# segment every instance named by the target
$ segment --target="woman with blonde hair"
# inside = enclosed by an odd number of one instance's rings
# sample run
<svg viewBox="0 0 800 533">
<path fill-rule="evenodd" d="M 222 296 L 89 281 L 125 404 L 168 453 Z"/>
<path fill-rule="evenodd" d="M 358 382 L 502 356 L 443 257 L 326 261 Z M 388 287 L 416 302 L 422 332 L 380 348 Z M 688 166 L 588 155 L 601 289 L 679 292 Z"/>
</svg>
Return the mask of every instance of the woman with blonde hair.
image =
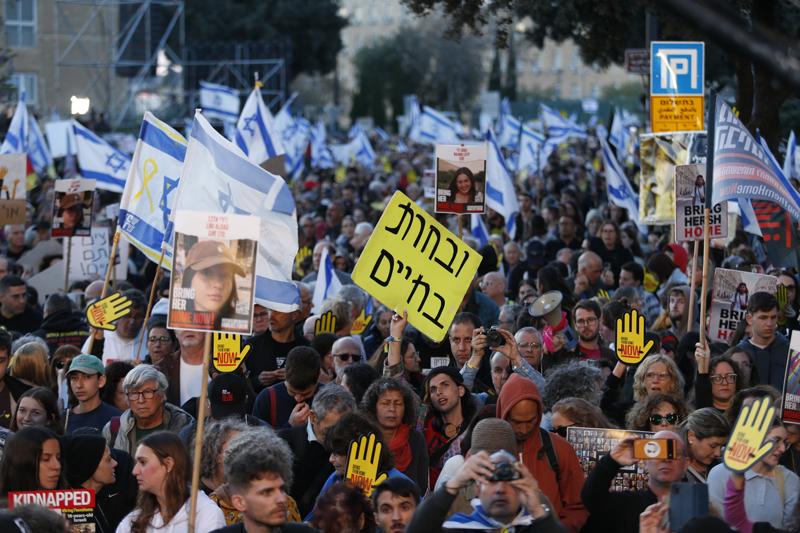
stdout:
<svg viewBox="0 0 800 533">
<path fill-rule="evenodd" d="M 41 386 L 53 389 L 53 386 L 50 367 L 48 362 L 49 358 L 47 348 L 38 342 L 28 342 L 17 349 L 14 354 L 9 364 L 9 373 L 14 377 L 31 386 Z"/>
<path fill-rule="evenodd" d="M 669 357 L 662 354 L 655 354 L 647 357 L 641 362 L 635 372 L 633 386 L 633 395 L 636 402 L 642 401 L 652 394 L 659 393 L 673 394 L 680 397 L 683 391 L 684 379 L 675 362 Z"/>
</svg>

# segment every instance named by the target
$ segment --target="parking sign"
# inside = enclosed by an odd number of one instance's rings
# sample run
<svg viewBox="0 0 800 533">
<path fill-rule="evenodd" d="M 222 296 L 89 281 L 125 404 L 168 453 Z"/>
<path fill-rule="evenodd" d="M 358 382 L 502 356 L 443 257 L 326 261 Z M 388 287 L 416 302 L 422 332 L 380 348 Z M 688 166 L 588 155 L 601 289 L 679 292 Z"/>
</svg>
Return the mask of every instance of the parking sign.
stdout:
<svg viewBox="0 0 800 533">
<path fill-rule="evenodd" d="M 661 42 L 653 41 L 651 47 L 650 75 L 651 81 L 651 96 L 704 96 L 704 42 Z"/>
</svg>

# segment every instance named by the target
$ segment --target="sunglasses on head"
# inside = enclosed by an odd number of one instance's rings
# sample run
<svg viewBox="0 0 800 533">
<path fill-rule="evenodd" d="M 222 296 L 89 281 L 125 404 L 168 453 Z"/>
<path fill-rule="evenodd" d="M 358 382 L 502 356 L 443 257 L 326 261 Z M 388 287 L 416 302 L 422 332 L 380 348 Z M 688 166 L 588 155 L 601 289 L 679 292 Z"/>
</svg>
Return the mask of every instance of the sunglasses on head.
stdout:
<svg viewBox="0 0 800 533">
<path fill-rule="evenodd" d="M 338 353 L 340 354 L 335 354 L 335 358 L 336 356 L 340 361 L 345 362 L 349 360 L 352 361 L 360 361 L 362 355 L 358 354 L 344 353 Z"/>
<path fill-rule="evenodd" d="M 663 415 L 654 414 L 649 417 L 649 421 L 651 425 L 657 425 L 668 424 L 673 425 L 677 423 L 678 419 L 678 415 L 675 413 L 669 413 L 662 416 Z"/>
</svg>

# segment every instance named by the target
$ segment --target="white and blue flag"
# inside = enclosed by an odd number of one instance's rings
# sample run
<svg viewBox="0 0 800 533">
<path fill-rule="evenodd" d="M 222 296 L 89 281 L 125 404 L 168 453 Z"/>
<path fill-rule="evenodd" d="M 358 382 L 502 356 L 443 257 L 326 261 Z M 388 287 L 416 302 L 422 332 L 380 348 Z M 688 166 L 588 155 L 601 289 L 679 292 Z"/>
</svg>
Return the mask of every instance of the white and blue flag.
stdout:
<svg viewBox="0 0 800 533">
<path fill-rule="evenodd" d="M 361 123 L 355 122 L 351 127 L 348 132 L 348 139 L 354 139 L 362 133 L 366 133 L 366 131 Z"/>
<path fill-rule="evenodd" d="M 546 138 L 541 134 L 526 125 L 522 127 L 519 145 L 519 153 L 517 163 L 517 171 L 527 170 L 530 173 L 538 173 L 546 164 L 549 153 L 545 153 L 545 146 Z"/>
<path fill-rule="evenodd" d="M 324 122 L 320 119 L 311 130 L 311 163 L 314 168 L 333 168 L 336 164 L 326 141 L 327 136 Z"/>
<path fill-rule="evenodd" d="M 496 141 L 493 131 L 490 129 L 487 133 L 487 142 L 486 193 L 486 205 L 490 208 L 504 217 L 506 230 L 511 239 L 515 236 L 516 224 L 516 216 L 519 211 L 519 206 L 512 176 L 507 167 L 500 149 Z"/>
<path fill-rule="evenodd" d="M 787 140 L 786 152 L 783 167 L 783 172 L 786 177 L 790 179 L 795 178 L 800 178 L 800 162 L 797 157 L 797 142 L 794 130 L 792 130 Z"/>
<path fill-rule="evenodd" d="M 227 86 L 204 81 L 200 81 L 200 106 L 204 114 L 209 118 L 215 118 L 227 123 L 231 122 L 236 123 L 239 116 L 240 106 L 239 94 L 237 90 Z"/>
<path fill-rule="evenodd" d="M 418 100 L 415 94 L 410 97 L 408 124 L 408 130 L 406 133 L 407 137 L 412 141 L 418 143 L 424 142 L 420 133 L 420 122 L 421 112 Z"/>
<path fill-rule="evenodd" d="M 235 141 L 237 146 L 245 153 L 250 161 L 260 164 L 269 159 L 285 153 L 284 145 L 279 131 L 273 123 L 273 118 L 262 98 L 260 90 L 257 86 L 252 91 L 243 108 L 237 124 Z"/>
<path fill-rule="evenodd" d="M 627 210 L 630 218 L 641 229 L 639 219 L 639 197 L 634 191 L 622 168 L 612 152 L 604 136 L 598 138 L 601 146 L 602 158 L 606 180 L 608 200 L 612 204 Z"/>
<path fill-rule="evenodd" d="M 390 139 L 390 135 L 382 128 L 376 126 L 373 130 L 376 135 L 382 140 L 384 141 L 388 141 Z"/>
<path fill-rule="evenodd" d="M 365 167 L 372 167 L 376 158 L 375 153 L 366 134 L 362 131 L 358 136 L 347 143 L 335 145 L 330 145 L 330 150 L 335 160 L 342 165 L 348 165 L 355 161 Z"/>
<path fill-rule="evenodd" d="M 419 142 L 434 144 L 459 143 L 460 139 L 458 134 L 460 130 L 460 126 L 448 118 L 440 112 L 428 106 L 424 106 L 423 110 L 419 118 Z"/>
<path fill-rule="evenodd" d="M 548 142 L 552 141 L 560 144 L 573 137 L 583 139 L 587 137 L 586 129 L 582 126 L 576 123 L 572 118 L 566 119 L 557 111 L 544 104 L 541 104 L 541 116 L 548 138 Z"/>
<path fill-rule="evenodd" d="M 27 154 L 35 171 L 40 174 L 44 174 L 53 162 L 48 146 L 34 117 L 28 113 L 25 101 L 25 93 L 21 91 L 18 103 L 4 141 L 0 149 L 0 154 L 23 153 Z"/>
<path fill-rule="evenodd" d="M 153 262 L 158 263 L 163 246 L 164 250 L 163 267 L 172 271 L 172 233 L 169 229 L 170 214 L 174 203 L 188 143 L 179 133 L 147 111 L 142 123 L 130 170 L 120 204 L 118 220 L 119 228 L 126 238 Z"/>
<path fill-rule="evenodd" d="M 479 242 L 480 248 L 489 244 L 489 233 L 486 227 L 482 215 L 473 212 L 470 216 L 470 229 L 472 236 Z"/>
<path fill-rule="evenodd" d="M 315 285 L 312 301 L 313 302 L 312 313 L 318 314 L 321 310 L 323 303 L 327 300 L 336 296 L 342 287 L 342 285 L 336 274 L 329 252 L 328 246 L 324 246 L 320 260 L 320 266 Z"/>
<path fill-rule="evenodd" d="M 260 234 L 256 267 L 255 302 L 270 309 L 285 312 L 297 311 L 300 301 L 299 292 L 291 277 L 298 246 L 298 230 L 295 204 L 291 191 L 283 179 L 268 172 L 248 159 L 237 147 L 214 130 L 199 111 L 195 115 L 173 212 L 184 210 L 252 215 L 261 217 Z"/>
<path fill-rule="evenodd" d="M 311 137 L 312 126 L 308 120 L 302 117 L 294 118 L 287 129 L 283 133 L 283 141 L 286 152 L 285 159 L 285 168 L 288 176 L 296 180 L 301 174 L 304 168 L 306 151 Z"/>
<path fill-rule="evenodd" d="M 35 171 L 39 174 L 45 173 L 53 164 L 53 160 L 47 144 L 38 124 L 33 116 L 29 114 L 28 145 L 28 156 Z"/>
<path fill-rule="evenodd" d="M 128 155 L 114 147 L 78 122 L 73 119 L 72 123 L 76 142 L 76 153 L 82 176 L 91 179 L 95 179 L 97 188 L 120 193 L 124 191 L 126 178 L 129 174 L 131 161 Z"/>
</svg>

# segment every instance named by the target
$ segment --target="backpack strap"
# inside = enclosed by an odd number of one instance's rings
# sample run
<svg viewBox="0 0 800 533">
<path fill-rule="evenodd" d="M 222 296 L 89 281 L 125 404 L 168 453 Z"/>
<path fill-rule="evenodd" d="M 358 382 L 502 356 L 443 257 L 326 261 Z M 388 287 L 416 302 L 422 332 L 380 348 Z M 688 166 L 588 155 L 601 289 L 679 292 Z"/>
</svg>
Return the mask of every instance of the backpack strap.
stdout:
<svg viewBox="0 0 800 533">
<path fill-rule="evenodd" d="M 115 416 L 111 418 L 110 423 L 111 447 L 114 447 L 117 435 L 121 425 L 120 416 Z"/>
<path fill-rule="evenodd" d="M 277 428 L 276 422 L 277 416 L 277 397 L 275 389 L 272 387 L 268 387 L 268 392 L 270 400 L 270 423 L 273 428 Z"/>
<path fill-rule="evenodd" d="M 542 450 L 547 457 L 549 464 L 555 475 L 557 483 L 560 483 L 560 468 L 555 450 L 552 443 L 551 437 L 549 432 L 541 428 L 540 427 L 540 432 L 542 443 Z"/>
</svg>

